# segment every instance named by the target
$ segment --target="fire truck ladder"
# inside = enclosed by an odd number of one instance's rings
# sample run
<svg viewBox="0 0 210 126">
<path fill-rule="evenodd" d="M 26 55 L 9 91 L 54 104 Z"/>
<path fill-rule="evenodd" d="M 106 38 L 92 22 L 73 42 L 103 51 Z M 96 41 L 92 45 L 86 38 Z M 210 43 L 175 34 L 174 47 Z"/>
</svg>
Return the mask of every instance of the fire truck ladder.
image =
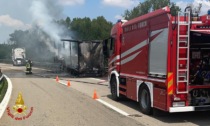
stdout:
<svg viewBox="0 0 210 126">
<path fill-rule="evenodd" d="M 177 48 L 177 74 L 176 78 L 177 84 L 176 92 L 177 94 L 181 94 L 188 93 L 189 77 L 189 49 L 190 25 L 190 12 L 179 12 L 178 15 L 178 31 Z M 181 17 L 180 16 L 184 14 L 185 15 L 184 20 L 181 21 Z M 182 86 L 185 87 L 182 89 L 178 88 Z M 187 32 L 184 32 L 185 31 Z"/>
</svg>

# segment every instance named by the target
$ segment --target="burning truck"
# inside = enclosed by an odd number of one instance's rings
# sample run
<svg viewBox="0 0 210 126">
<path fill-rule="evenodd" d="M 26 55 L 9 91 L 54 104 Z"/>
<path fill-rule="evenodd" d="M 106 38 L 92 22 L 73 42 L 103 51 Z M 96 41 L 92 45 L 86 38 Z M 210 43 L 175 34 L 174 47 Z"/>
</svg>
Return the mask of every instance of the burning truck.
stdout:
<svg viewBox="0 0 210 126">
<path fill-rule="evenodd" d="M 79 76 L 100 76 L 105 72 L 104 69 L 104 57 L 102 47 L 103 47 L 102 42 L 102 40 L 98 40 L 82 41 L 78 40 L 62 39 L 63 45 L 61 45 L 58 49 L 59 58 L 62 65 L 62 69 L 66 70 L 66 71 L 71 73 L 72 75 Z"/>
</svg>

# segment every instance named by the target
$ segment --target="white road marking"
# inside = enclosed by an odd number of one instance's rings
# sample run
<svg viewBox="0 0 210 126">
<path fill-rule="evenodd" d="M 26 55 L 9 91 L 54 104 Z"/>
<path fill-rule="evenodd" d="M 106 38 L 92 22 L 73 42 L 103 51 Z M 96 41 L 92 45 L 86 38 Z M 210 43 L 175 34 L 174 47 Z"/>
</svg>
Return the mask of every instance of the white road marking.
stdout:
<svg viewBox="0 0 210 126">
<path fill-rule="evenodd" d="M 122 110 L 104 101 L 100 99 L 96 99 L 97 101 L 112 109 L 117 112 L 125 116 L 129 116 L 129 114 Z M 64 85 L 68 85 L 66 84 L 68 83 L 61 80 L 57 83 L 59 83 Z"/>
<path fill-rule="evenodd" d="M 96 99 L 96 100 L 110 108 L 121 114 L 125 116 L 129 116 L 129 114 L 118 108 L 100 99 Z"/>
<path fill-rule="evenodd" d="M 0 104 L 0 118 L 1 118 L 4 112 L 5 111 L 11 97 L 12 91 L 12 83 L 10 79 L 5 75 L 4 76 L 7 80 L 8 84 L 8 88 L 3 100 L 2 101 Z"/>
<path fill-rule="evenodd" d="M 61 80 L 57 82 L 64 85 L 67 85 L 67 82 L 61 81 Z"/>
<path fill-rule="evenodd" d="M 97 78 L 91 78 L 89 79 L 100 81 L 107 81 L 102 79 Z"/>
</svg>

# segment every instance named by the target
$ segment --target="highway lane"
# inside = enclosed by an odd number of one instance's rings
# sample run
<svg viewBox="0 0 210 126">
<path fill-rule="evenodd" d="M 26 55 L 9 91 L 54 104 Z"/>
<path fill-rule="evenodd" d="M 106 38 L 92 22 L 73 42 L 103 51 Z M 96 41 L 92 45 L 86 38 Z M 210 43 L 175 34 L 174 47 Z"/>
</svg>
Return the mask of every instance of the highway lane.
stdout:
<svg viewBox="0 0 210 126">
<path fill-rule="evenodd" d="M 153 115 L 150 116 L 142 114 L 139 110 L 139 106 L 138 103 L 130 100 L 125 99 L 118 102 L 112 100 L 110 94 L 109 88 L 108 87 L 108 83 L 103 81 L 104 80 L 100 80 L 93 78 L 69 78 L 63 77 L 65 78 L 61 78 L 62 83 L 66 83 L 68 82 L 63 80 L 70 80 L 71 84 L 72 84 L 71 87 L 91 97 L 93 96 L 93 91 L 96 89 L 100 99 L 120 109 L 129 114 L 129 117 L 147 126 L 184 126 L 182 125 L 189 126 L 210 126 L 210 118 L 209 120 L 210 115 L 210 111 L 202 112 L 196 112 L 176 113 L 166 113 L 161 111 L 155 110 Z"/>
<path fill-rule="evenodd" d="M 85 94 L 78 91 L 72 88 L 67 88 L 67 87 L 57 83 L 56 81 L 50 78 L 40 78 L 36 76 L 30 75 L 26 76 L 23 71 L 20 71 L 21 67 L 4 66 L 4 69 L 2 66 L 2 71 L 9 77 L 10 77 L 13 84 L 13 90 L 11 98 L 8 107 L 12 114 L 14 113 L 12 107 L 14 106 L 19 92 L 22 92 L 23 100 L 24 98 L 25 105 L 29 109 L 24 113 L 28 114 L 31 107 L 33 107 L 32 113 L 27 119 L 23 120 L 16 120 L 8 115 L 8 111 L 5 111 L 4 115 L 0 120 L 0 126 L 14 126 L 12 125 L 19 126 L 65 126 L 69 125 L 74 126 L 131 126 L 138 126 L 143 124 L 134 120 L 128 117 L 120 115 L 120 114 L 112 110 L 101 104 Z M 23 114 L 19 115 L 14 115 L 20 118 L 24 116 Z"/>
<path fill-rule="evenodd" d="M 62 88 L 59 89 L 64 90 L 73 90 L 79 92 L 84 96 L 89 97 L 90 101 L 93 95 L 93 91 L 96 89 L 98 95 L 100 99 L 120 109 L 129 114 L 129 116 L 125 119 L 129 118 L 129 121 L 134 122 L 132 121 L 136 121 L 142 124 L 148 126 L 184 126 L 182 125 L 189 126 L 206 126 L 210 125 L 210 112 L 199 112 L 177 113 L 164 113 L 160 111 L 155 111 L 155 115 L 149 116 L 145 115 L 140 112 L 139 109 L 138 103 L 135 102 L 130 100 L 124 100 L 117 102 L 112 100 L 110 96 L 110 92 L 108 87 L 108 83 L 102 80 L 93 78 L 79 78 L 61 77 L 59 76 L 60 80 L 65 84 L 68 82 L 65 80 L 70 80 L 71 84 L 72 85 L 68 88 L 65 86 L 60 84 Z M 58 74 L 55 74 L 44 71 L 46 70 L 34 69 L 34 73 L 35 72 L 37 76 L 34 76 L 33 80 L 39 76 L 47 76 L 52 78 L 50 79 L 54 84 L 55 80 L 51 79 L 54 78 Z M 24 70 L 24 68 L 18 67 L 11 67 L 11 68 L 16 70 L 17 71 Z M 120 117 L 126 117 L 119 114 L 116 115 Z M 113 110 L 109 109 L 107 110 L 115 113 Z M 56 83 L 57 85 L 56 86 L 60 87 L 58 83 Z M 41 82 L 48 78 L 44 78 Z M 96 104 L 100 104 L 102 103 L 96 102 Z M 10 68 L 10 66 L 4 66 L 6 67 Z M 116 124 L 117 126 L 121 124 Z M 102 78 L 105 79 L 107 78 Z M 15 98 L 17 97 L 16 95 Z M 14 100 L 13 103 L 14 105 Z"/>
</svg>

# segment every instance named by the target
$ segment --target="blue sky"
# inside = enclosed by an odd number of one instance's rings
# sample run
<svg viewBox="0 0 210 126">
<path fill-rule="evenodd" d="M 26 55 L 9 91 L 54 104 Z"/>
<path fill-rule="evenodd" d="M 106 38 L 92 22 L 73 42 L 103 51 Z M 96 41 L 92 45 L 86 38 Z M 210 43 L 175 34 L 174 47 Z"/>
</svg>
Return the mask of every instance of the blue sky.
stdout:
<svg viewBox="0 0 210 126">
<path fill-rule="evenodd" d="M 115 22 L 115 20 L 118 20 L 114 17 L 117 15 L 122 15 L 125 9 L 126 8 L 110 6 L 108 7 L 104 5 L 103 6 L 99 0 L 91 0 L 85 3 L 85 4 L 73 6 L 68 6 L 64 7 L 64 14 L 72 18 L 75 17 L 85 17 L 96 18 L 98 16 L 103 16 L 109 21 Z"/>
<path fill-rule="evenodd" d="M 116 16 L 121 15 L 123 14 L 126 9 L 129 9 L 129 7 L 121 7 L 105 5 L 99 0 L 89 0 L 84 3 L 84 4 L 72 6 L 65 6 L 64 9 L 64 14 L 72 18 L 77 17 L 85 17 L 96 18 L 98 16 L 103 16 L 109 21 L 113 22 L 117 21 L 117 20 Z"/>
<path fill-rule="evenodd" d="M 113 22 L 117 21 L 118 17 L 122 15 L 126 9 L 131 9 L 135 6 L 140 2 L 145 1 L 143 0 L 117 0 L 120 1 L 127 1 L 127 3 L 129 3 L 129 1 L 133 1 L 134 2 L 126 5 L 129 5 L 127 6 L 121 6 L 116 4 L 112 4 L 112 1 L 114 0 L 105 0 L 103 1 L 107 1 L 106 3 L 101 0 L 85 0 L 84 3 L 72 5 L 73 6 L 64 6 L 64 14 L 72 18 L 77 17 L 86 17 L 95 18 L 95 17 L 103 15 L 107 20 Z M 195 1 L 193 0 L 183 0 L 184 3 L 190 2 L 188 3 Z M 177 2 L 182 2 L 182 0 L 170 0 L 176 3 Z M 110 4 L 109 2 L 110 1 Z"/>
<path fill-rule="evenodd" d="M 145 0 L 13 0 L 12 2 L 9 0 L 0 0 L 0 43 L 8 40 L 10 34 L 15 30 L 22 29 L 20 30 L 30 29 L 32 25 L 38 23 L 38 24 L 49 25 L 45 23 L 48 22 L 52 19 L 56 19 L 65 18 L 68 16 L 72 19 L 76 17 L 81 17 L 79 18 L 88 17 L 92 19 L 98 16 L 103 16 L 109 21 L 114 23 L 119 19 L 126 9 L 131 9 L 139 3 Z M 193 3 L 196 7 L 201 2 L 203 6 L 201 12 L 202 13 L 206 13 L 209 8 L 210 10 L 210 4 L 209 0 L 170 0 L 178 5 L 183 9 L 188 5 L 186 4 Z M 40 19 L 47 16 L 47 19 Z"/>
</svg>

